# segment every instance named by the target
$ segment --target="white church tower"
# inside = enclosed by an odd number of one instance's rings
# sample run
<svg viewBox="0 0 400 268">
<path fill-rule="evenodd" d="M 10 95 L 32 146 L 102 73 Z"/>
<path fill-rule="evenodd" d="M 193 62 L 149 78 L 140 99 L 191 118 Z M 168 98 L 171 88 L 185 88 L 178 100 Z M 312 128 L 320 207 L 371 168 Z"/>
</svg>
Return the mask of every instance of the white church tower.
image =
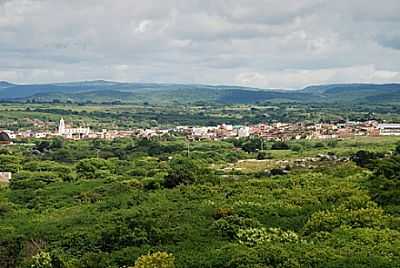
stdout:
<svg viewBox="0 0 400 268">
<path fill-rule="evenodd" d="M 65 133 L 65 123 L 63 118 L 62 117 L 59 123 L 59 126 L 58 131 L 59 135 L 64 135 Z"/>
</svg>

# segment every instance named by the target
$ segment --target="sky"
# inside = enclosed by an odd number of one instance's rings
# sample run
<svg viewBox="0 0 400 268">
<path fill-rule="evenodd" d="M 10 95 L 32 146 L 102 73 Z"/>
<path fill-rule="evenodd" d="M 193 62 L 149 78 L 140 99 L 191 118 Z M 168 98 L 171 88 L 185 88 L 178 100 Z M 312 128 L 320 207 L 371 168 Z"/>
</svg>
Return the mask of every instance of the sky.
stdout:
<svg viewBox="0 0 400 268">
<path fill-rule="evenodd" d="M 265 88 L 280 88 L 293 89 L 315 84 L 340 83 L 379 83 L 400 82 L 400 0 L 201 0 L 0 0 L 0 79 L 17 83 L 43 83 L 102 79 L 118 81 L 241 85 Z"/>
</svg>

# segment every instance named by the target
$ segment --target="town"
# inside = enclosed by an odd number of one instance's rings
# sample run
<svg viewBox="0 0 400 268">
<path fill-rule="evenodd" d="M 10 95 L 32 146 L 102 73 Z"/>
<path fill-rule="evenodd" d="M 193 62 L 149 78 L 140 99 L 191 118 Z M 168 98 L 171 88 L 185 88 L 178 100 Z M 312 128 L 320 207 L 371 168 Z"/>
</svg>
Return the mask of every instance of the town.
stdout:
<svg viewBox="0 0 400 268">
<path fill-rule="evenodd" d="M 190 140 L 220 140 L 232 138 L 245 138 L 257 136 L 267 140 L 282 141 L 306 139 L 311 140 L 341 139 L 362 136 L 369 136 L 373 137 L 382 136 L 400 136 L 400 124 L 390 123 L 380 123 L 376 121 L 328 123 L 311 124 L 301 123 L 274 123 L 270 124 L 264 123 L 254 125 L 242 126 L 235 126 L 227 124 L 223 124 L 216 126 L 197 127 L 195 126 L 179 126 L 171 128 L 161 128 L 155 127 L 146 129 L 140 128 L 125 130 L 111 130 L 103 129 L 99 131 L 95 131 L 88 127 L 71 127 L 61 118 L 56 129 L 52 131 L 29 130 L 17 131 L 5 130 L 0 130 L 0 140 L 1 144 L 10 143 L 15 139 L 25 139 L 29 138 L 46 139 L 50 139 L 56 137 L 62 137 L 68 140 L 95 139 L 102 139 L 111 140 L 117 138 L 124 138 L 128 137 L 145 138 L 161 137 L 174 134 L 184 136 Z"/>
</svg>

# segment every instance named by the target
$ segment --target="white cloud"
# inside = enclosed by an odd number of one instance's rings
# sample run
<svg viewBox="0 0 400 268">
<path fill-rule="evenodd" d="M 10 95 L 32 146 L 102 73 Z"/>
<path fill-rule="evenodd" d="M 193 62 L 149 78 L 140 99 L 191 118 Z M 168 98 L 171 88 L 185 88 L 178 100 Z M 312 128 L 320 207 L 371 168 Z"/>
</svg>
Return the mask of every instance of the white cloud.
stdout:
<svg viewBox="0 0 400 268">
<path fill-rule="evenodd" d="M 400 58 L 400 5 L 398 0 L 367 1 L 361 0 L 277 0 L 122 0 L 115 1 L 101 0 L 0 0 L 0 79 L 16 82 L 44 82 L 66 80 L 111 79 L 130 81 L 238 84 L 267 87 L 298 87 L 308 84 L 331 82 L 399 82 Z"/>
<path fill-rule="evenodd" d="M 236 76 L 236 83 L 243 85 L 251 84 L 263 88 L 277 88 L 282 87 L 295 89 L 294 88 L 303 87 L 314 84 L 346 83 L 382 83 L 393 80 L 396 81 L 400 81 L 400 72 L 382 70 L 378 70 L 372 65 L 368 65 L 364 66 L 355 66 L 340 68 L 336 68 L 312 70 L 290 70 L 276 71 L 261 73 L 255 72 L 241 73 Z"/>
<path fill-rule="evenodd" d="M 151 26 L 152 22 L 151 20 L 144 20 L 142 21 L 141 21 L 135 29 L 135 32 L 138 33 L 144 33 L 149 30 L 150 26 Z"/>
</svg>

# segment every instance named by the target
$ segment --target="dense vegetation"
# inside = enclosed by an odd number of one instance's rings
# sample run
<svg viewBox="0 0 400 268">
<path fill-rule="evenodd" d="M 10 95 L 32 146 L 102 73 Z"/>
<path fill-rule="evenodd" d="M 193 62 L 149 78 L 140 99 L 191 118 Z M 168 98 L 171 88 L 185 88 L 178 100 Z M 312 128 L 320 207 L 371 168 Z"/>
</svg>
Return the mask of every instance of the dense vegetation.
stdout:
<svg viewBox="0 0 400 268">
<path fill-rule="evenodd" d="M 286 143 L 264 142 L 262 152 L 260 139 L 213 142 L 194 142 L 189 144 L 177 137 L 163 140 L 143 140 L 119 139 L 112 141 L 99 140 L 72 142 L 57 139 L 50 141 L 36 141 L 34 146 L 5 146 L 0 149 L 0 165 L 2 170 L 15 173 L 9 186 L 3 186 L 0 191 L 0 267 L 239 267 L 400 267 L 400 204 L 399 199 L 400 149 L 395 138 L 372 138 L 325 142 L 293 141 Z"/>
</svg>

